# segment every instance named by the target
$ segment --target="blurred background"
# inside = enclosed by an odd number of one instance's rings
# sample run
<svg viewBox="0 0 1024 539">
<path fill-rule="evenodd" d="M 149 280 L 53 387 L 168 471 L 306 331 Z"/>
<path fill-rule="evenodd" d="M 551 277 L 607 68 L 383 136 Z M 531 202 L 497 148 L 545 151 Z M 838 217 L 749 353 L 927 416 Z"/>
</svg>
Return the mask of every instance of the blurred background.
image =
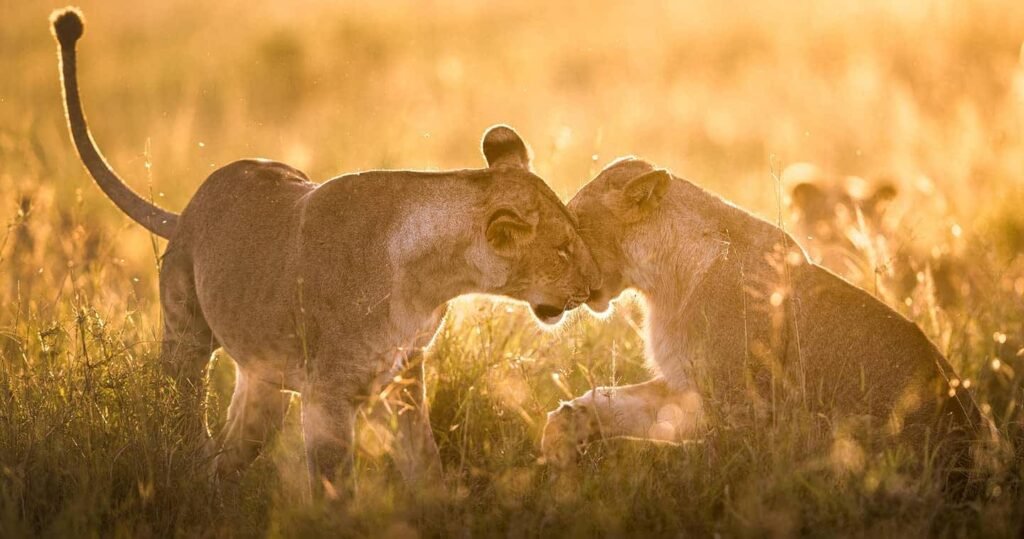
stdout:
<svg viewBox="0 0 1024 539">
<path fill-rule="evenodd" d="M 947 231 L 953 220 L 969 231 L 1011 201 L 1019 205 L 1024 163 L 1024 8 L 1013 2 L 700 2 L 562 2 L 558 3 L 438 1 L 412 2 L 183 2 L 81 2 L 89 23 L 81 47 L 80 79 L 87 114 L 102 151 L 128 182 L 172 210 L 180 210 L 199 183 L 215 168 L 240 157 L 258 156 L 286 161 L 321 181 L 344 172 L 377 168 L 464 168 L 480 166 L 479 137 L 493 123 L 512 124 L 533 147 L 536 169 L 565 199 L 613 158 L 631 153 L 665 166 L 774 221 L 779 211 L 772 174 L 795 162 L 812 162 L 829 176 L 893 177 L 907 193 L 935 202 L 937 213 L 917 216 L 912 224 L 919 234 Z M 6 224 L 16 218 L 19 197 L 28 199 L 36 218 L 56 227 L 86 223 L 78 233 L 88 238 L 119 238 L 109 254 L 134 276 L 151 283 L 152 246 L 142 228 L 126 224 L 78 165 L 63 123 L 53 41 L 45 24 L 47 11 L 60 3 L 3 0 L 0 69 L 0 187 Z M 54 247 L 40 236 L 36 249 Z"/>
<path fill-rule="evenodd" d="M 1011 1 L 654 1 L 474 2 L 467 0 L 332 2 L 82 0 L 87 29 L 79 47 L 79 76 L 86 113 L 101 151 L 131 186 L 178 212 L 212 170 L 244 156 L 284 160 L 320 182 L 342 173 L 379 168 L 442 169 L 483 167 L 479 138 L 494 123 L 509 123 L 533 147 L 535 171 L 565 200 L 616 156 L 637 154 L 796 232 L 814 256 L 919 322 L 1005 424 L 1017 415 L 1019 378 L 1011 369 L 1024 325 L 1024 3 Z M 124 446 L 141 461 L 168 447 L 110 427 L 122 419 L 144 433 L 152 417 L 127 412 L 123 394 L 157 381 L 132 379 L 158 348 L 157 242 L 115 208 L 86 175 L 69 140 L 61 103 L 55 49 L 46 18 L 62 2 L 0 0 L 0 309 L 7 428 L 1 428 L 5 525 L 38 533 L 57 515 L 88 514 L 58 530 L 169 531 L 185 522 L 173 500 L 151 501 L 178 488 L 155 472 L 167 463 L 125 468 L 110 456 Z M 534 460 L 544 412 L 590 385 L 642 381 L 641 311 L 628 302 L 607 322 L 580 313 L 554 334 L 535 329 L 524 308 L 462 299 L 432 355 L 434 425 L 460 501 L 454 522 L 479 531 L 509 530 L 515 515 L 553 500 Z M 598 523 L 577 530 L 799 531 L 813 522 L 836 525 L 879 513 L 892 521 L 926 529 L 938 519 L 922 498 L 891 514 L 854 495 L 855 503 L 824 502 L 803 512 L 791 508 L 808 500 L 802 487 L 754 488 L 762 478 L 792 472 L 784 463 L 765 474 L 755 450 L 741 466 L 712 481 L 717 469 L 692 462 L 687 481 L 664 485 L 665 469 L 685 474 L 651 451 L 632 455 L 647 466 L 640 479 L 617 477 L 582 486 L 569 507 L 587 507 Z M 299 482 L 266 487 L 254 530 L 302 530 L 279 522 Z M 791 193 L 801 182 L 822 186 L 826 223 L 814 223 Z M 608 510 L 610 490 L 642 497 L 666 511 Z M 892 187 L 883 212 L 855 207 L 881 186 Z M 972 512 L 970 518 L 1008 523 L 1015 504 Z M 213 407 L 222 414 L 232 372 L 222 367 Z M 294 446 L 275 460 L 277 469 L 302 469 Z M 118 357 L 95 368 L 87 353 L 93 346 Z M 51 465 L 71 459 L 82 466 L 55 476 Z M 481 513 L 476 501 L 518 499 Z M 71 401 L 100 415 L 66 416 Z M 540 517 L 521 521 L 524 531 L 544 530 Z M 100 462 L 109 467 L 110 482 L 97 486 Z M 108 440 L 85 452 L 81 439 Z M 692 518 L 669 517 L 685 504 Z M 599 450 L 591 467 L 608 461 Z"/>
</svg>

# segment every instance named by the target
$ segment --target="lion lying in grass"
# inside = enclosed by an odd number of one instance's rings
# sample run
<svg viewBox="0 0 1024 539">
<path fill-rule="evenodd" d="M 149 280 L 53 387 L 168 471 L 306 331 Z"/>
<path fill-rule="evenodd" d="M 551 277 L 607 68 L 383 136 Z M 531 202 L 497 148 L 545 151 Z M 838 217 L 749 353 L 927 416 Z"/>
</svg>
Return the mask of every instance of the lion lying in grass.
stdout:
<svg viewBox="0 0 1024 539">
<path fill-rule="evenodd" d="M 530 172 L 528 150 L 514 130 L 500 125 L 487 131 L 481 146 L 489 168 L 443 172 L 374 171 L 342 176 L 318 185 L 288 165 L 264 160 L 240 160 L 215 171 L 198 190 L 180 216 L 163 210 L 131 191 L 101 157 L 87 129 L 76 82 L 76 43 L 84 31 L 80 13 L 70 8 L 53 14 L 53 28 L 60 45 L 65 101 L 72 137 L 85 165 L 100 187 L 125 213 L 157 235 L 169 239 L 160 270 L 160 294 L 164 323 L 162 362 L 184 388 L 202 399 L 206 367 L 215 348 L 226 349 L 239 367 L 226 425 L 212 447 L 215 477 L 240 473 L 281 427 L 288 401 L 282 390 L 301 392 L 303 432 L 313 490 L 333 492 L 336 473 L 343 482 L 353 461 L 353 431 L 358 407 L 383 384 L 405 371 L 419 382 L 404 392 L 410 409 L 398 414 L 395 460 L 405 478 L 433 487 L 440 485 L 440 460 L 428 420 L 420 355 L 439 327 L 449 300 L 466 293 L 499 294 L 528 302 L 539 319 L 551 323 L 589 297 L 591 288 L 599 286 L 599 273 L 566 208 L 540 178 Z M 203 432 L 202 417 L 197 413 L 191 429 Z"/>
<path fill-rule="evenodd" d="M 864 291 L 811 262 L 788 234 L 690 183 L 639 159 L 623 159 L 609 166 L 575 196 L 569 205 L 603 275 L 603 285 L 586 304 L 599 313 L 627 287 L 639 290 L 648 308 L 647 339 L 649 366 L 656 376 L 650 381 L 632 386 L 596 388 L 550 412 L 541 447 L 547 461 L 560 466 L 574 461 L 578 447 L 599 438 L 624 437 L 678 441 L 703 437 L 709 422 L 721 427 L 751 427 L 786 407 L 796 407 L 822 419 L 835 432 L 866 419 L 875 432 L 883 433 L 883 448 L 899 442 L 916 451 L 925 449 L 949 470 L 971 466 L 973 440 L 991 440 L 995 434 L 947 361 L 918 327 Z"/>
</svg>

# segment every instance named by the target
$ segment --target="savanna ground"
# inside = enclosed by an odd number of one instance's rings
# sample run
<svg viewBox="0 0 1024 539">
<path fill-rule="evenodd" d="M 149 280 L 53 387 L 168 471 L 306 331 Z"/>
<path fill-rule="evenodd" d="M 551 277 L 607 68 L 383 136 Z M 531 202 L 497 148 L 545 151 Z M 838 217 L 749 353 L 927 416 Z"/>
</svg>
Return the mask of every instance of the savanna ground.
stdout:
<svg viewBox="0 0 1024 539">
<path fill-rule="evenodd" d="M 82 90 L 95 136 L 109 160 L 133 186 L 178 211 L 208 172 L 239 157 L 260 156 L 287 161 L 321 180 L 343 172 L 375 168 L 460 168 L 481 166 L 478 138 L 493 123 L 513 124 L 534 148 L 536 170 L 565 199 L 615 156 L 634 153 L 673 170 L 774 221 L 793 224 L 783 193 L 787 166 L 807 161 L 828 177 L 886 178 L 899 188 L 882 234 L 855 220 L 848 231 L 854 263 L 836 269 L 915 320 L 949 357 L 976 398 L 1004 430 L 1021 416 L 1020 360 L 1015 349 L 1024 325 L 1024 2 L 894 3 L 881 1 L 624 3 L 601 1 L 480 3 L 465 1 L 335 3 L 323 1 L 142 2 L 83 0 L 88 26 L 80 46 Z M 1005 536 L 1020 533 L 1024 511 L 1014 466 L 977 501 L 946 500 L 933 484 L 903 469 L 899 455 L 860 455 L 780 411 L 777 420 L 753 431 L 723 432 L 707 443 L 678 447 L 612 441 L 588 448 L 578 475 L 555 480 L 539 459 L 538 442 L 547 410 L 590 387 L 643 381 L 642 310 L 626 300 L 607 321 L 579 312 L 553 332 L 538 329 L 523 307 L 479 298 L 460 299 L 427 356 L 433 428 L 441 449 L 450 499 L 427 516 L 411 508 L 409 494 L 382 451 L 388 440 L 364 428 L 358 455 L 358 498 L 348 509 L 302 503 L 306 479 L 295 405 L 282 438 L 243 480 L 238 497 L 219 503 L 194 455 L 174 434 L 182 401 L 153 364 L 160 336 L 156 269 L 161 243 L 119 213 L 89 180 L 67 139 L 48 15 L 57 2 L 0 0 L 0 280 L 0 536 L 184 536 L 679 535 Z M 233 377 L 229 357 L 218 356 L 211 373 L 210 424 L 215 432 L 222 420 Z M 896 251 L 918 254 L 916 280 L 897 297 L 883 286 Z M 937 301 L 931 269 L 938 258 L 952 262 L 962 293 L 955 304 Z"/>
</svg>

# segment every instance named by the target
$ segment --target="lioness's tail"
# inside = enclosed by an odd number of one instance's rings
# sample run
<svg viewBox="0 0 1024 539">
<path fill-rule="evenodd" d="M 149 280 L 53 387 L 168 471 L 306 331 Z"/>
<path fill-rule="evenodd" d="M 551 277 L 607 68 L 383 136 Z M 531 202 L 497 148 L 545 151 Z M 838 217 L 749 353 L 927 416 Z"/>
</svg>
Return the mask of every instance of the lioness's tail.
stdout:
<svg viewBox="0 0 1024 539">
<path fill-rule="evenodd" d="M 59 44 L 60 67 L 63 86 L 64 103 L 71 135 L 83 163 L 98 185 L 113 202 L 130 217 L 155 234 L 168 239 L 176 227 L 178 215 L 164 210 L 135 193 L 109 166 L 100 153 L 88 129 L 81 104 L 77 82 L 76 42 L 83 35 L 84 23 L 80 10 L 69 7 L 54 12 L 50 19 L 54 34 Z"/>
</svg>

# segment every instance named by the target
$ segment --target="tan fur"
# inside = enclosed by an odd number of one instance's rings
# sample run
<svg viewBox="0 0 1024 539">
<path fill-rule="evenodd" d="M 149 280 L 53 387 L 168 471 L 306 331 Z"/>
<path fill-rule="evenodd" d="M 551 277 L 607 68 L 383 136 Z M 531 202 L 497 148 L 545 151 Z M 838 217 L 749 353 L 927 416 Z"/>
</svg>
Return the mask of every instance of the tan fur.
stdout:
<svg viewBox="0 0 1024 539">
<path fill-rule="evenodd" d="M 466 293 L 498 294 L 528 302 L 542 321 L 553 322 L 586 299 L 599 282 L 598 271 L 567 210 L 546 184 L 529 170 L 529 152 L 515 131 L 500 125 L 486 132 L 482 145 L 489 168 L 443 172 L 373 171 L 342 176 L 318 185 L 290 166 L 265 160 L 241 160 L 215 171 L 200 187 L 179 217 L 172 214 L 158 226 L 146 216 L 156 215 L 108 169 L 89 137 L 75 89 L 73 47 L 82 27 L 76 11 L 65 11 L 53 20 L 61 46 L 71 131 L 88 168 L 107 193 L 132 193 L 126 212 L 169 240 L 160 268 L 160 295 L 165 323 L 161 360 L 183 387 L 202 400 L 205 370 L 213 350 L 223 347 L 237 363 L 238 376 L 226 426 L 211 446 L 215 476 L 223 477 L 241 472 L 280 428 L 288 403 L 281 390 L 302 393 L 302 422 L 313 491 L 335 492 L 336 472 L 343 480 L 352 464 L 354 422 L 358 408 L 399 373 L 414 382 L 396 393 L 411 409 L 398 409 L 395 459 L 404 476 L 424 486 L 440 486 L 440 458 L 429 426 L 422 374 L 422 351 L 439 327 L 449 300 Z M 191 428 L 202 432 L 202 418 L 194 417 Z"/>
<path fill-rule="evenodd" d="M 699 424 L 712 420 L 722 427 L 751 427 L 783 404 L 804 410 L 836 427 L 867 417 L 893 443 L 901 442 L 916 450 L 941 445 L 944 459 L 967 459 L 967 441 L 991 438 L 990 425 L 983 419 L 969 394 L 961 389 L 948 395 L 957 374 L 916 326 L 868 294 L 811 262 L 788 234 L 688 182 L 640 160 L 630 159 L 609 166 L 573 198 L 569 205 L 604 277 L 605 286 L 587 303 L 598 312 L 626 288 L 639 289 L 648 308 L 647 339 L 650 366 L 657 378 L 643 385 L 597 389 L 550 413 L 541 449 L 556 464 L 572 458 L 575 446 L 600 437 L 637 436 L 649 431 L 666 407 L 681 408 L 669 432 L 676 441 L 700 436 Z"/>
</svg>

